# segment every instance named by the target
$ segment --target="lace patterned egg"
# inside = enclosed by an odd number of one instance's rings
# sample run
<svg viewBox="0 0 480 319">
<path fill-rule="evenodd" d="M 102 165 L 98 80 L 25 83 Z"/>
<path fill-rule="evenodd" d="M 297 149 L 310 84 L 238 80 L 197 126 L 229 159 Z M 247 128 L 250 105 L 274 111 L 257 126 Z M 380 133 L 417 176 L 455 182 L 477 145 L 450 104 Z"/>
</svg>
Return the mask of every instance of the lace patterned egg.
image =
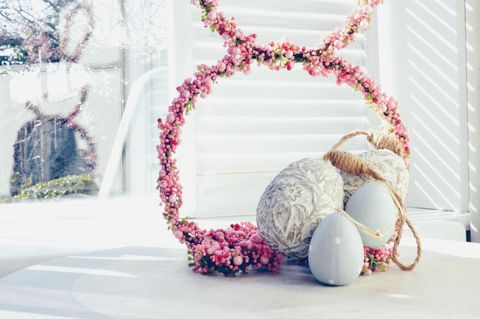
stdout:
<svg viewBox="0 0 480 319">
<path fill-rule="evenodd" d="M 371 150 L 358 155 L 359 158 L 371 164 L 393 185 L 404 200 L 406 199 L 408 191 L 409 179 L 409 171 L 403 159 L 391 151 L 384 149 L 377 150 Z M 344 200 L 344 204 L 346 204 L 354 192 L 366 183 L 373 181 L 365 177 L 358 177 L 342 171 L 341 175 L 343 179 L 345 196 Z"/>
<path fill-rule="evenodd" d="M 304 159 L 291 164 L 277 175 L 264 191 L 257 208 L 257 226 L 271 248 L 281 252 L 288 257 L 307 258 L 309 243 L 314 231 L 322 219 L 333 212 L 343 207 L 343 200 L 344 196 L 342 179 L 336 168 L 328 161 L 321 159 Z"/>
</svg>

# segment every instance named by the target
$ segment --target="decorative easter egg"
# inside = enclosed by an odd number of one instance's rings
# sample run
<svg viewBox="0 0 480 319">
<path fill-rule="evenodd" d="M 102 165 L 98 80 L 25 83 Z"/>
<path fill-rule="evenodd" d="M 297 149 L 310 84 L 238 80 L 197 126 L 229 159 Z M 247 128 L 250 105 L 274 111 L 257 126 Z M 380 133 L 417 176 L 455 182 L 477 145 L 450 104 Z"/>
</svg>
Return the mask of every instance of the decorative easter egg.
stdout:
<svg viewBox="0 0 480 319">
<path fill-rule="evenodd" d="M 327 285 L 341 286 L 351 284 L 360 275 L 364 261 L 364 249 L 360 235 L 357 229 L 353 223 L 341 214 L 336 213 L 327 216 L 317 228 L 314 233 L 309 247 L 308 256 L 309 266 L 315 278 L 320 282 Z"/>
<path fill-rule="evenodd" d="M 376 239 L 362 232 L 360 232 L 364 245 L 373 248 L 379 248 L 386 244 L 393 234 L 397 217 L 397 209 L 389 191 L 384 185 L 378 182 L 369 182 L 360 187 L 349 199 L 346 206 L 346 212 L 357 221 L 363 224 L 373 231 L 381 233 L 382 239 Z"/>
<path fill-rule="evenodd" d="M 257 226 L 270 247 L 290 257 L 306 258 L 308 254 L 308 247 L 312 235 L 321 220 L 329 214 L 343 207 L 343 182 L 337 169 L 328 161 L 321 159 L 304 159 L 293 163 L 279 173 L 264 191 L 257 208 Z"/>
<path fill-rule="evenodd" d="M 408 192 L 409 176 L 409 171 L 403 159 L 391 151 L 384 149 L 373 150 L 359 154 L 358 157 L 373 165 L 378 171 L 382 173 L 382 176 L 394 186 L 401 197 L 405 200 Z M 356 190 L 364 184 L 372 180 L 367 177 L 358 177 L 345 172 L 341 172 L 341 175 L 344 181 L 344 186 L 345 196 L 344 203 L 346 204 L 349 199 Z"/>
</svg>

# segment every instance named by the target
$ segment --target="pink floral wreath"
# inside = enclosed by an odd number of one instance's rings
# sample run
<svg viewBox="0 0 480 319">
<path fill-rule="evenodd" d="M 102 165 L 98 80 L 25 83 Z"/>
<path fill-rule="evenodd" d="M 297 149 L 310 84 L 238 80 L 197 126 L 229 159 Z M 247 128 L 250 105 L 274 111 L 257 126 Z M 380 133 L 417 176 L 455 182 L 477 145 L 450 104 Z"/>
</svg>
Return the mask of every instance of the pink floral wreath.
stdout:
<svg viewBox="0 0 480 319">
<path fill-rule="evenodd" d="M 218 12 L 218 0 L 192 0 L 192 3 L 201 9 L 204 25 L 221 36 L 228 53 L 215 66 L 199 65 L 193 78 L 187 78 L 177 90 L 180 94 L 173 101 L 169 108 L 169 113 L 165 120 L 158 119 L 158 126 L 160 130 L 160 144 L 157 149 L 161 166 L 158 182 L 160 197 L 164 205 L 163 215 L 176 238 L 187 246 L 190 265 L 195 272 L 232 275 L 263 267 L 270 271 L 276 271 L 284 258 L 282 254 L 271 249 L 253 224 L 246 222 L 232 225 L 226 229 L 208 230 L 202 229 L 195 223 L 179 216 L 179 211 L 182 205 L 182 186 L 179 181 L 179 173 L 174 155 L 180 141 L 181 129 L 185 122 L 185 118 L 195 107 L 198 97 L 207 97 L 218 77 L 230 77 L 239 71 L 248 73 L 252 63 L 256 61 L 258 65 L 265 65 L 273 70 L 292 70 L 297 63 L 302 63 L 304 69 L 312 76 L 321 76 L 336 75 L 337 85 L 346 84 L 363 94 L 367 106 L 373 110 L 384 120 L 386 128 L 397 137 L 402 144 L 406 155 L 410 153 L 407 131 L 397 112 L 397 101 L 383 93 L 379 86 L 363 72 L 359 66 L 354 66 L 341 57 L 336 56 L 335 52 L 346 47 L 354 41 L 357 33 L 368 29 L 372 18 L 372 10 L 384 0 L 361 0 L 356 11 L 347 17 L 345 25 L 327 36 L 318 49 L 307 49 L 286 41 L 282 43 L 271 42 L 264 46 L 256 44 L 256 34 L 245 35 L 232 18 L 228 19 L 223 13 Z M 377 262 L 388 262 L 389 249 L 385 248 L 377 251 L 366 250 L 366 262 L 377 257 Z"/>
</svg>

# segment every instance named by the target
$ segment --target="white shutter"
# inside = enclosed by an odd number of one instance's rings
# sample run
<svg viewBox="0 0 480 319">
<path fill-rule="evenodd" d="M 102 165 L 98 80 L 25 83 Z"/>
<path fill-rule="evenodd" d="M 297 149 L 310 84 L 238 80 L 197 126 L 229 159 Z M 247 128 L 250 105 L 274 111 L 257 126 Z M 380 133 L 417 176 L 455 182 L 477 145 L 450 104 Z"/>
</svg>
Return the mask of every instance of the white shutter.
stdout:
<svg viewBox="0 0 480 319">
<path fill-rule="evenodd" d="M 190 119 L 195 121 L 197 211 L 193 216 L 221 216 L 253 214 L 260 196 L 272 178 L 291 162 L 307 157 L 319 157 L 333 145 L 343 133 L 356 129 L 366 129 L 370 126 L 360 94 L 354 93 L 347 87 L 337 87 L 333 78 L 311 78 L 298 64 L 293 71 L 274 72 L 264 67 L 260 68 L 255 67 L 249 75 L 238 74 L 229 79 L 221 79 L 211 96 L 201 101 Z M 247 33 L 257 33 L 259 44 L 285 37 L 298 44 L 313 47 L 321 41 L 323 35 L 343 23 L 347 14 L 355 10 L 356 0 L 299 0 L 295 1 L 277 0 L 262 1 L 252 0 L 221 0 L 220 5 L 227 16 L 234 16 L 240 27 Z M 198 9 L 192 8 L 193 61 L 195 65 L 202 63 L 212 64 L 226 54 L 221 38 L 202 26 Z M 360 35 L 355 43 L 341 54 L 353 63 L 366 66 L 366 36 Z M 351 145 L 351 150 L 360 150 L 366 148 L 364 142 L 358 141 Z"/>
<path fill-rule="evenodd" d="M 401 104 L 401 113 L 410 133 L 412 154 L 409 195 L 407 204 L 412 207 L 463 212 L 468 211 L 469 183 L 469 164 L 475 170 L 475 157 L 469 154 L 469 149 L 475 153 L 475 148 L 467 136 L 476 129 L 469 120 L 475 119 L 467 105 L 467 92 L 472 88 L 467 86 L 466 35 L 471 39 L 471 34 L 466 33 L 465 15 L 469 10 L 464 1 L 457 0 L 441 1 L 409 1 L 388 1 L 380 10 L 380 23 L 383 27 L 380 33 L 380 47 L 382 82 L 387 89 L 398 98 Z M 474 37 L 478 38 L 478 32 L 474 31 Z M 473 69 L 471 64 L 467 69 Z"/>
</svg>

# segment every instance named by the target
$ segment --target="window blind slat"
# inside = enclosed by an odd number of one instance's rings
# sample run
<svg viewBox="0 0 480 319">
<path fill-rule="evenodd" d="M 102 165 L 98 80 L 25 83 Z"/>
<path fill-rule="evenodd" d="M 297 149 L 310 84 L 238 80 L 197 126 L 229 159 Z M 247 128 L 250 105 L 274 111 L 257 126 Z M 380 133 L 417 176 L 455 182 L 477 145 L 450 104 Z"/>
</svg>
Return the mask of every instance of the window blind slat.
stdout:
<svg viewBox="0 0 480 319">
<path fill-rule="evenodd" d="M 292 152 L 307 152 L 317 150 L 327 150 L 336 143 L 342 134 L 307 134 L 300 135 L 284 133 L 279 132 L 278 134 L 247 134 L 231 135 L 209 134 L 197 134 L 197 150 L 200 154 L 205 153 L 215 153 L 220 151 L 228 154 L 243 153 L 272 153 L 289 151 Z M 364 147 L 365 144 L 359 140 L 350 144 L 359 143 Z"/>
<path fill-rule="evenodd" d="M 325 149 L 318 149 L 306 152 L 294 151 L 270 153 L 237 153 L 233 154 L 219 153 L 204 153 L 198 157 L 197 163 L 198 171 L 198 175 L 208 176 L 218 174 L 229 175 L 240 174 L 244 172 L 259 171 L 273 171 L 278 172 L 284 168 L 289 164 L 300 159 L 307 158 L 321 158 L 327 150 Z M 357 143 L 355 144 L 350 144 L 344 149 L 354 152 L 358 152 L 364 149 L 364 143 Z"/>
<path fill-rule="evenodd" d="M 292 101 L 291 100 L 274 98 L 266 99 L 259 99 L 248 97 L 241 100 L 234 100 L 227 98 L 211 97 L 208 101 L 208 106 L 204 107 L 199 107 L 196 111 L 197 116 L 206 115 L 224 115 L 233 117 L 240 116 L 263 116 L 270 117 L 283 116 L 281 117 L 290 116 L 339 117 L 347 115 L 363 117 L 365 113 L 363 104 L 361 100 L 352 100 L 338 99 L 332 100 L 304 99 Z"/>
<path fill-rule="evenodd" d="M 333 100 L 331 99 L 358 100 L 358 95 L 353 93 L 351 89 L 345 86 L 339 87 L 332 80 L 328 82 L 300 81 L 258 81 L 244 80 L 228 79 L 220 82 L 211 96 L 234 99 L 242 99 L 247 96 L 250 98 L 258 98 L 273 97 L 279 99 L 290 99 L 293 108 L 297 101 L 304 99 L 316 99 L 320 100 L 324 99 Z M 272 76 L 277 75 L 273 71 Z M 208 100 L 204 102 L 208 106 Z M 294 109 L 292 109 L 292 115 L 294 115 Z"/>
<path fill-rule="evenodd" d="M 241 2 L 238 0 L 220 0 L 221 9 L 229 13 L 231 8 L 235 8 L 239 7 L 239 2 L 243 8 L 249 9 L 253 11 L 261 10 L 266 11 L 270 10 L 272 11 L 287 12 L 318 13 L 341 14 L 347 14 L 355 8 L 356 1 L 348 0 L 297 0 L 293 3 L 289 0 L 262 1 L 254 0 L 242 0 Z M 238 14 L 233 15 L 240 21 L 245 15 L 244 13 Z"/>
<path fill-rule="evenodd" d="M 264 27 L 283 28 L 287 25 L 289 29 L 299 29 L 319 31 L 328 31 L 333 29 L 342 23 L 345 19 L 345 13 L 339 14 L 332 14 L 290 11 L 260 10 L 254 10 L 246 8 L 242 3 L 242 6 L 230 7 L 225 7 L 224 13 L 228 16 L 240 16 L 241 18 L 237 20 L 242 29 L 247 26 L 252 27 Z M 196 27 L 204 25 L 199 20 L 193 24 Z M 198 15 L 195 11 L 193 14 Z"/>
<path fill-rule="evenodd" d="M 210 134 L 229 135 L 242 134 L 247 128 L 249 134 L 277 134 L 287 132 L 292 135 L 315 134 L 343 133 L 346 127 L 362 127 L 366 128 L 369 124 L 367 119 L 363 117 L 330 116 L 316 117 L 307 116 L 303 117 L 292 116 L 284 117 L 274 117 L 234 116 L 197 116 L 197 130 L 203 134 Z"/>
</svg>

